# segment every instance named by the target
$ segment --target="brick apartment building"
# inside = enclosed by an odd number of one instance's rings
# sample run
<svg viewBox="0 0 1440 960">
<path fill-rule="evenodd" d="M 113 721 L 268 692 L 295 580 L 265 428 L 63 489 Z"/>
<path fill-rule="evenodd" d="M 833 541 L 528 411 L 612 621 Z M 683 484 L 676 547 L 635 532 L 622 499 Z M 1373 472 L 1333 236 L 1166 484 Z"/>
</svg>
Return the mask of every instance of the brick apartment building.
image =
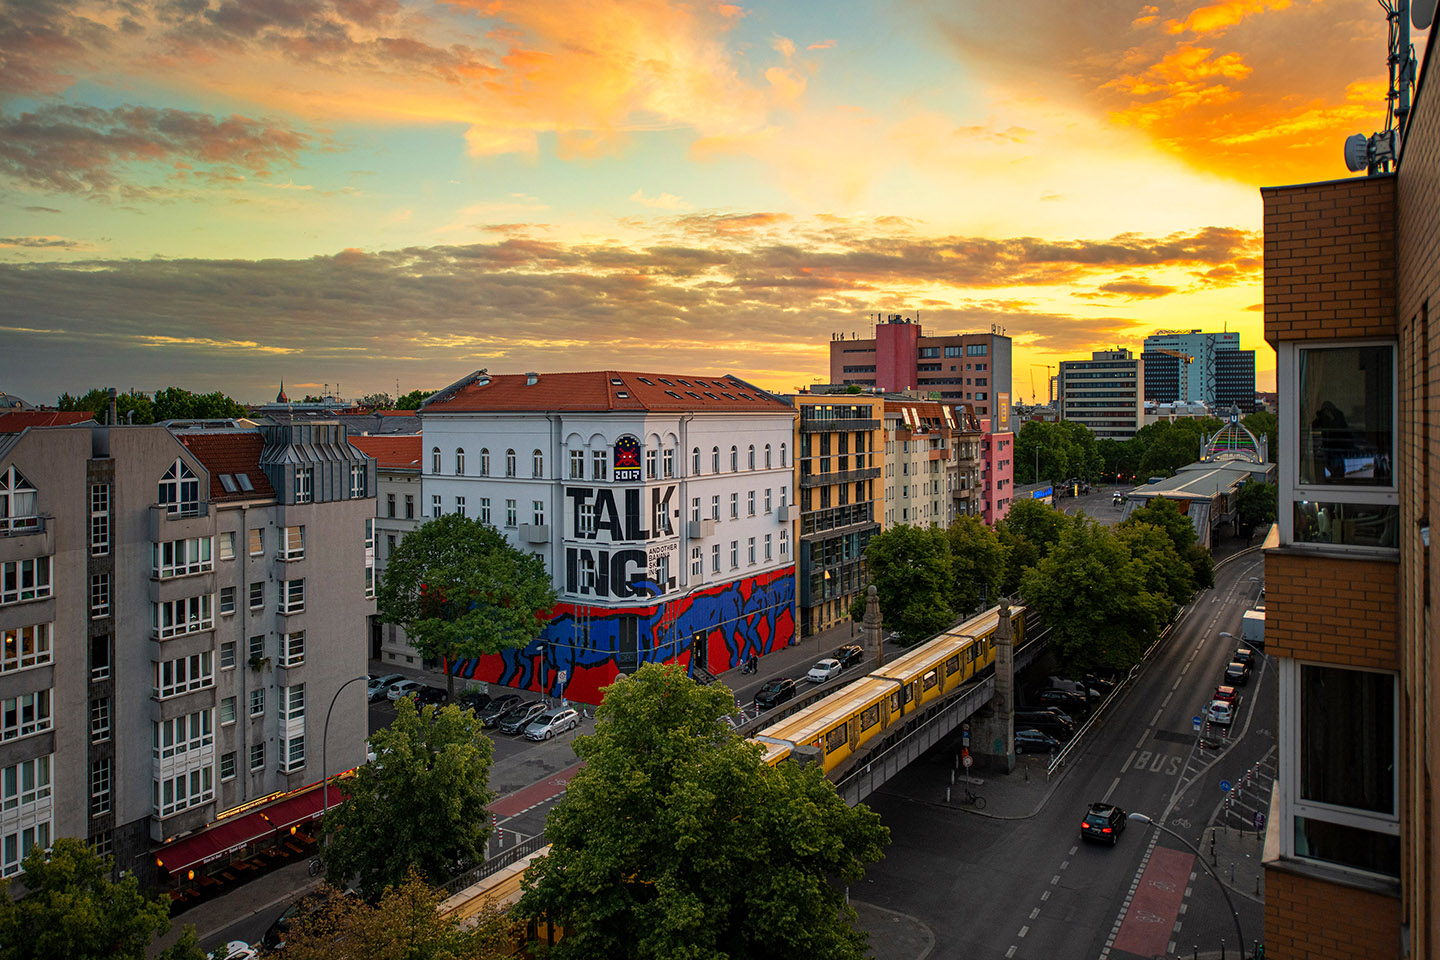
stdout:
<svg viewBox="0 0 1440 960">
<path fill-rule="evenodd" d="M 1276 348 L 1280 445 L 1280 518 L 1266 545 L 1267 649 L 1279 668 L 1279 768 L 1266 847 L 1265 941 L 1268 957 L 1440 958 L 1440 844 L 1436 835 L 1436 781 L 1440 760 L 1440 670 L 1432 665 L 1437 641 L 1429 607 L 1437 573 L 1428 561 L 1430 517 L 1440 509 L 1440 345 L 1428 319 L 1429 301 L 1440 295 L 1440 111 L 1429 72 L 1436 45 L 1432 30 L 1396 173 L 1263 189 L 1265 338 Z"/>
</svg>

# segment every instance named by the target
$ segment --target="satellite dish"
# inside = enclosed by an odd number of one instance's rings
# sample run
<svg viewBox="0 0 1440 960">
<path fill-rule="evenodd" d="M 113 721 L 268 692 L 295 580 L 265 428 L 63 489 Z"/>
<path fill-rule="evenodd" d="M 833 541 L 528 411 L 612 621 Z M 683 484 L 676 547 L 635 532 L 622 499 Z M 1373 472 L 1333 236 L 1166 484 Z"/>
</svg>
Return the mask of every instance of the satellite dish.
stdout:
<svg viewBox="0 0 1440 960">
<path fill-rule="evenodd" d="M 1413 26 L 1417 29 L 1422 30 L 1430 28 L 1436 8 L 1436 0 L 1411 0 L 1411 18 Z"/>
<path fill-rule="evenodd" d="M 1348 170 L 1356 172 L 1367 169 L 1369 161 L 1368 138 L 1362 134 L 1355 134 L 1346 139 L 1344 147 L 1344 156 Z"/>
</svg>

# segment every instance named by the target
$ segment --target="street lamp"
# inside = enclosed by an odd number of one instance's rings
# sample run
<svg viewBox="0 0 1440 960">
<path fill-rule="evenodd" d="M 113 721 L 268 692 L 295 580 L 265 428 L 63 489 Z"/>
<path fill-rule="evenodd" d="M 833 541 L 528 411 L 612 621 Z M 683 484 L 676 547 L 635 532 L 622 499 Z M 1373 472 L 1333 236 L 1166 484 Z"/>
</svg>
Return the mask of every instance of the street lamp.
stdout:
<svg viewBox="0 0 1440 960">
<path fill-rule="evenodd" d="M 1197 860 L 1217 883 L 1228 907 L 1235 925 L 1239 946 L 1241 960 L 1245 958 L 1245 941 L 1237 913 L 1224 884 L 1215 873 L 1199 849 L 1182 836 L 1141 813 L 1132 812 L 1127 815 L 1129 820 L 1151 825 L 1179 841 L 1195 855 Z"/>
<path fill-rule="evenodd" d="M 322 815 L 328 812 L 328 788 L 329 784 L 328 771 L 328 725 L 332 711 L 340 693 L 351 684 L 360 681 L 368 681 L 368 676 L 362 675 L 346 681 L 337 689 L 327 710 L 324 726 L 322 730 L 322 776 L 323 804 Z"/>
</svg>

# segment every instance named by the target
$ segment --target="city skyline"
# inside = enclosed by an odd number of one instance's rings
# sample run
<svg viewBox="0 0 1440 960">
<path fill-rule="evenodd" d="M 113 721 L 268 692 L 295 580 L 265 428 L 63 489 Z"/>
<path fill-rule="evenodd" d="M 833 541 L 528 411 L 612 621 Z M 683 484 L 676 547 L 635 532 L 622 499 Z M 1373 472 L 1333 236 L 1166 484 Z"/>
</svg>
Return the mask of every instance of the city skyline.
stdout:
<svg viewBox="0 0 1440 960">
<path fill-rule="evenodd" d="M 1257 356 L 1257 388 L 1274 389 L 1274 354 L 1260 340 L 1260 185 L 1344 177 L 1343 138 L 1384 127 L 1385 18 L 1370 0 L 1089 5 L 1080 19 L 1068 4 L 831 5 L 822 19 L 800 4 L 402 2 L 371 0 L 109 4 L 0 4 L 0 331 L 9 361 L 0 389 L 39 403 L 91 387 L 220 389 L 246 402 L 342 385 L 347 396 L 438 387 L 481 366 L 499 372 L 611 369 L 733 373 L 778 392 L 827 378 L 827 343 L 836 334 L 868 336 L 875 314 L 918 314 L 928 334 L 1005 330 L 1015 341 L 1012 398 L 1029 400 L 1032 370 L 1169 329 L 1237 330 Z"/>
</svg>

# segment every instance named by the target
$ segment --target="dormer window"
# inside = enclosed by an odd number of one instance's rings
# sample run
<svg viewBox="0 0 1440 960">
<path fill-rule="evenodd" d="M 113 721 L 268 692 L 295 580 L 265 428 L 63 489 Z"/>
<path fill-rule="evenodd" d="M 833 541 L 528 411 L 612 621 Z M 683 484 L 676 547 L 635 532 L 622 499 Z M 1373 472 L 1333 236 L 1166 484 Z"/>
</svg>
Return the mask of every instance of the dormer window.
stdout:
<svg viewBox="0 0 1440 960">
<path fill-rule="evenodd" d="M 169 516 L 196 516 L 199 512 L 199 485 L 197 476 L 182 459 L 177 458 L 160 482 L 158 492 L 158 503 L 165 507 Z"/>
<path fill-rule="evenodd" d="M 13 532 L 38 528 L 39 524 L 38 509 L 38 492 L 14 466 L 0 472 L 0 533 Z"/>
</svg>

